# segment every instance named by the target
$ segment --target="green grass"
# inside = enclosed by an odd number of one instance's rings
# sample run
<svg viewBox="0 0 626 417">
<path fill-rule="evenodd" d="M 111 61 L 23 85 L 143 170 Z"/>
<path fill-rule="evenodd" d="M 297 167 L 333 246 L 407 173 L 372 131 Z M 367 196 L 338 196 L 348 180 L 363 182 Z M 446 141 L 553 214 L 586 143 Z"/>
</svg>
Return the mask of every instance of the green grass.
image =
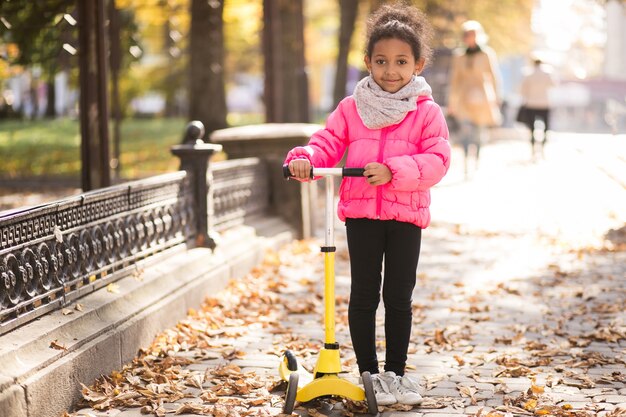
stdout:
<svg viewBox="0 0 626 417">
<path fill-rule="evenodd" d="M 28 121 L 0 121 L 0 178 L 10 179 L 15 178 L 49 177 L 80 178 L 80 128 L 78 120 L 64 119 Z M 179 160 L 170 153 L 170 146 L 180 143 L 187 121 L 179 117 L 172 119 L 129 119 L 122 122 L 121 129 L 121 176 L 126 179 L 139 178 L 166 172 L 178 170 Z M 113 155 L 113 146 L 111 142 L 109 154 Z M 112 127 L 110 133 L 112 143 Z"/>
</svg>

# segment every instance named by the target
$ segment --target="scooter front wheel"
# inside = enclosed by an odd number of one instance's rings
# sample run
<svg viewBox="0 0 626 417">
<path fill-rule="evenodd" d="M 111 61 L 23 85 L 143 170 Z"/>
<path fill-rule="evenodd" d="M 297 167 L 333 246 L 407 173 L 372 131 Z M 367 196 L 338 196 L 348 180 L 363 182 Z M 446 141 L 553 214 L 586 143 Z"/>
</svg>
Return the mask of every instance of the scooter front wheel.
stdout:
<svg viewBox="0 0 626 417">
<path fill-rule="evenodd" d="M 378 415 L 378 407 L 373 386 L 372 379 L 370 372 L 366 371 L 362 373 L 362 380 L 369 414 L 374 415 L 374 416 Z"/>
<path fill-rule="evenodd" d="M 298 387 L 299 373 L 294 372 L 289 375 L 289 379 L 285 399 L 285 403 L 283 409 L 283 414 L 291 414 L 293 411 L 295 406 L 296 396 Z"/>
</svg>

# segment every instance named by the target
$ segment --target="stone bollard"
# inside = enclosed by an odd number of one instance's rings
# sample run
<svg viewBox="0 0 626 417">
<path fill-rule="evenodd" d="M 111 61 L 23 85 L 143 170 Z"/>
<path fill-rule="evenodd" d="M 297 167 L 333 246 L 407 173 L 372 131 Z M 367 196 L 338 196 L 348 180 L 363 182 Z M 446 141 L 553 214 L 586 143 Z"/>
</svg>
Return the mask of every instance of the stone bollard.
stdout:
<svg viewBox="0 0 626 417">
<path fill-rule="evenodd" d="M 220 143 L 229 159 L 252 157 L 262 158 L 266 162 L 269 179 L 271 211 L 285 220 L 295 229 L 297 238 L 308 238 L 312 236 L 315 228 L 315 217 L 312 212 L 316 202 L 316 187 L 309 184 L 296 181 L 285 181 L 282 172 L 282 164 L 286 155 L 293 147 L 305 145 L 313 133 L 323 127 L 315 124 L 291 123 L 269 123 L 216 130 L 210 136 L 211 141 Z"/>
<path fill-rule="evenodd" d="M 192 121 L 187 126 L 183 141 L 183 144 L 173 146 L 170 151 L 181 160 L 181 164 L 180 169 L 186 171 L 190 177 L 194 194 L 194 210 L 196 225 L 196 236 L 195 245 L 203 247 L 207 247 L 214 249 L 216 245 L 214 239 L 210 238 L 211 233 L 209 225 L 210 208 L 209 199 L 210 178 L 209 173 L 209 159 L 214 153 L 222 150 L 222 146 L 218 144 L 208 143 L 203 142 L 201 138 L 204 136 L 204 125 L 199 121 Z"/>
</svg>

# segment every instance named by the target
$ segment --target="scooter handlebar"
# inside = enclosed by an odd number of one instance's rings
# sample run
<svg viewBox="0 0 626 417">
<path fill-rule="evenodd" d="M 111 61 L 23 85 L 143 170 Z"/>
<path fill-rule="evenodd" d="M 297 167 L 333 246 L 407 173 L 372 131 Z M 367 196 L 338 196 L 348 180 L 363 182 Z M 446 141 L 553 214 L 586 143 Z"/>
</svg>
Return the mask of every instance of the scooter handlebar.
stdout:
<svg viewBox="0 0 626 417">
<path fill-rule="evenodd" d="M 359 177 L 364 176 L 365 168 L 349 168 L 345 167 L 333 168 L 319 168 L 311 167 L 310 179 L 316 176 L 330 176 L 353 177 Z M 284 164 L 282 170 L 283 168 L 283 175 L 285 179 L 293 178 L 292 177 L 288 164 Z"/>
<path fill-rule="evenodd" d="M 365 169 L 363 168 L 342 168 L 342 176 L 345 177 L 359 177 L 364 176 L 364 173 Z"/>
</svg>

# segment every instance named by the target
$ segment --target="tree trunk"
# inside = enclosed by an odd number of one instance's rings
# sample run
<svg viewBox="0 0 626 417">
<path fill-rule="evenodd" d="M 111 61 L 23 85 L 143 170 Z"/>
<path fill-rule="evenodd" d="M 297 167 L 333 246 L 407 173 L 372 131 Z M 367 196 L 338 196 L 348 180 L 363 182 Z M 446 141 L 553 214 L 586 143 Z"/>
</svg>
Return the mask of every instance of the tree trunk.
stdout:
<svg viewBox="0 0 626 417">
<path fill-rule="evenodd" d="M 309 122 L 308 81 L 305 65 L 304 44 L 304 35 L 303 0 L 264 0 L 264 17 L 263 44 L 265 63 L 265 87 L 264 96 L 266 111 L 266 122 Z"/>
<path fill-rule="evenodd" d="M 223 1 L 213 0 L 191 0 L 190 61 L 190 107 L 189 114 L 190 120 L 200 120 L 205 126 L 206 138 L 213 131 L 227 126 L 226 119 L 227 114 L 223 71 L 224 67 Z"/>
<path fill-rule="evenodd" d="M 164 116 L 167 118 L 176 116 L 176 99 L 175 95 L 176 91 L 175 74 L 174 75 L 175 68 L 174 59 L 179 57 L 172 54 L 175 47 L 174 42 L 170 34 L 172 27 L 170 19 L 165 19 L 163 26 L 163 54 L 172 60 L 170 65 L 167 66 L 167 73 L 165 77 L 165 88 L 163 92 L 165 101 L 164 106 Z M 160 7 L 167 8 L 167 0 L 161 0 Z"/>
<path fill-rule="evenodd" d="M 54 76 L 52 79 L 46 82 L 46 86 L 47 100 L 45 115 L 46 118 L 53 118 L 56 116 L 55 101 L 56 94 L 55 93 L 55 87 Z"/>
<path fill-rule="evenodd" d="M 334 103 L 333 109 L 346 95 L 346 90 L 348 63 L 348 58 L 352 36 L 354 32 L 356 18 L 358 13 L 358 8 L 359 0 L 340 0 L 340 17 L 339 44 L 339 50 L 337 58 L 335 80 L 333 97 Z"/>
<path fill-rule="evenodd" d="M 119 93 L 119 74 L 122 62 L 122 57 L 120 41 L 120 20 L 119 11 L 116 7 L 115 0 L 109 0 L 109 35 L 110 45 L 109 64 L 111 72 L 111 105 L 113 136 L 113 156 L 111 163 L 115 175 L 115 179 L 119 181 L 121 169 L 120 161 L 121 151 L 121 109 Z"/>
<path fill-rule="evenodd" d="M 107 44 L 105 34 L 105 9 L 104 0 L 84 0 L 78 2 L 79 30 L 80 95 L 81 155 L 81 183 L 84 191 L 105 187 L 111 185 L 109 158 L 108 127 L 107 66 L 106 62 L 107 50 Z"/>
</svg>

